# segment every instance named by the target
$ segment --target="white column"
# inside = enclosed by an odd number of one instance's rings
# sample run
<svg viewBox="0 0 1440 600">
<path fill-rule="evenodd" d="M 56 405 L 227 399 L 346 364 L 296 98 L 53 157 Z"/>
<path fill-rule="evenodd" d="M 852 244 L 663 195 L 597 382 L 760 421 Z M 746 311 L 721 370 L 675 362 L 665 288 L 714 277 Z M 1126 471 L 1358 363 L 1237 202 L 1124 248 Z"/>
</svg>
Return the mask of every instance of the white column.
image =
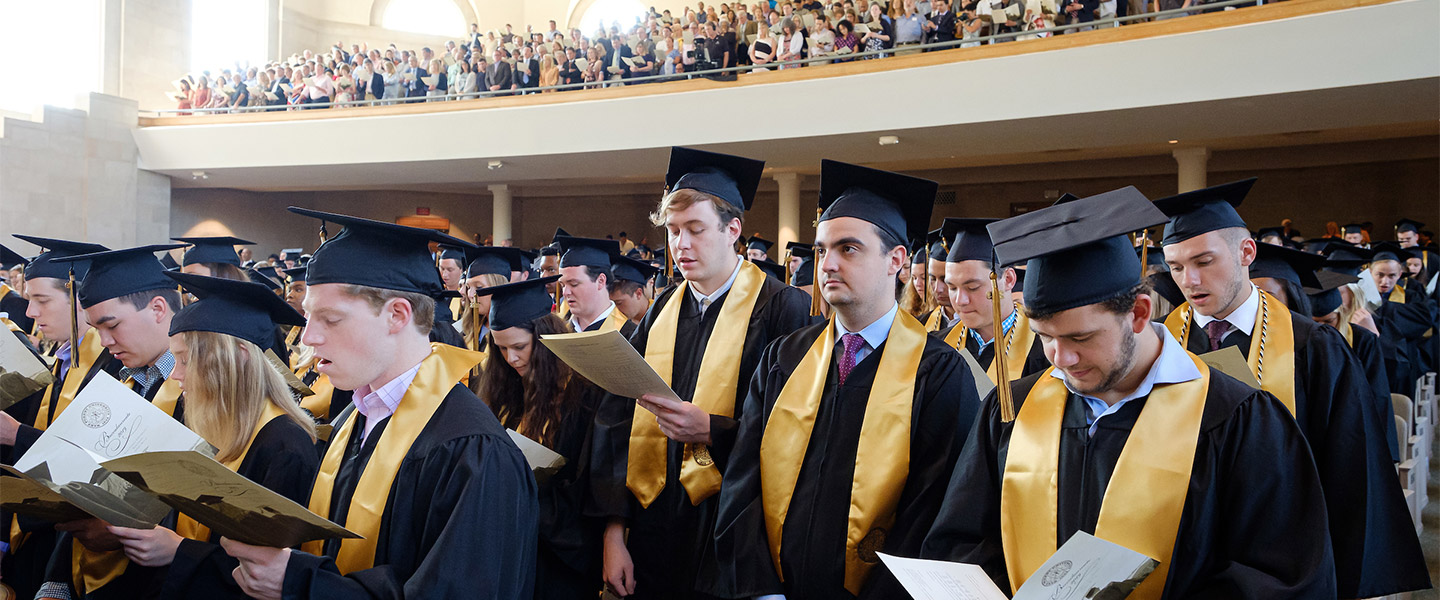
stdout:
<svg viewBox="0 0 1440 600">
<path fill-rule="evenodd" d="M 1178 194 L 1207 187 L 1207 165 L 1210 154 L 1209 149 L 1202 147 L 1194 147 L 1190 148 L 1177 148 L 1171 152 L 1178 164 Z"/>
<path fill-rule="evenodd" d="M 493 184 L 488 186 L 493 195 L 493 205 L 492 218 L 493 223 L 492 236 L 492 243 L 497 246 L 502 244 L 504 240 L 512 238 L 512 194 L 508 184 Z"/>
<path fill-rule="evenodd" d="M 783 253 L 783 249 L 788 242 L 799 241 L 800 219 L 800 186 L 802 178 L 798 173 L 786 172 L 772 175 L 779 187 L 778 216 L 777 222 L 778 230 L 777 247 L 781 249 L 779 252 Z"/>
</svg>

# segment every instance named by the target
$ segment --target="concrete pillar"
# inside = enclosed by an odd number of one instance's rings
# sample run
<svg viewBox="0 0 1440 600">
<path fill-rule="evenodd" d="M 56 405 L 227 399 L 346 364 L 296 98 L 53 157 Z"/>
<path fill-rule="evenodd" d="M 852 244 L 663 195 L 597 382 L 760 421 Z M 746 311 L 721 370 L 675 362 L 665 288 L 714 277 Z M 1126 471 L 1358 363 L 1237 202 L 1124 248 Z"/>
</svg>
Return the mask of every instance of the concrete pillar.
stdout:
<svg viewBox="0 0 1440 600">
<path fill-rule="evenodd" d="M 492 234 L 492 243 L 497 246 L 502 244 L 504 240 L 512 238 L 512 194 L 508 184 L 492 184 L 487 187 L 493 193 L 492 212 L 493 229 Z"/>
<path fill-rule="evenodd" d="M 800 186 L 802 178 L 801 174 L 790 172 L 776 173 L 772 176 L 778 184 L 779 188 L 778 217 L 777 221 L 778 229 L 777 245 L 781 253 L 788 242 L 799 241 L 799 235 L 801 219 L 800 208 Z"/>
<path fill-rule="evenodd" d="M 1178 194 L 1207 187 L 1207 165 L 1210 154 L 1209 149 L 1202 147 L 1193 147 L 1189 148 L 1177 148 L 1171 152 L 1178 164 Z"/>
</svg>

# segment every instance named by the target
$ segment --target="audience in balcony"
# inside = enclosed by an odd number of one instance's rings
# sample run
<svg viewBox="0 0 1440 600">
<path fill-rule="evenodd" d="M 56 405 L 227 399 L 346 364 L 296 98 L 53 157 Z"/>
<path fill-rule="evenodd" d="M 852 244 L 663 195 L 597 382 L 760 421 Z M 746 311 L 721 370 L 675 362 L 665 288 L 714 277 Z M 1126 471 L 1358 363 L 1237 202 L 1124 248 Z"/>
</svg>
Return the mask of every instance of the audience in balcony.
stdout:
<svg viewBox="0 0 1440 600">
<path fill-rule="evenodd" d="M 428 47 L 416 52 L 390 44 L 383 49 L 361 44 L 336 44 L 323 55 L 308 50 L 268 65 L 204 72 L 181 79 L 173 96 L 183 114 L 231 111 L 329 107 L 331 102 L 377 100 L 381 103 L 468 98 L 519 93 L 558 86 L 597 87 L 655 81 L 655 76 L 684 77 L 699 71 L 753 65 L 751 72 L 770 71 L 779 63 L 809 59 L 805 64 L 781 64 L 782 69 L 852 60 L 852 53 L 870 59 L 917 53 L 921 44 L 960 42 L 949 47 L 976 47 L 986 35 L 1015 34 L 988 43 L 1049 36 L 1057 24 L 1084 24 L 1137 10 L 1151 12 L 1192 6 L 1197 0 L 1126 0 L 957 0 L 837 0 L 826 4 L 820 0 L 759 2 L 748 7 L 739 2 L 707 6 L 699 2 L 676 17 L 670 11 L 652 12 L 625 30 L 616 22 L 588 37 L 576 28 L 563 33 L 552 20 L 543 33 L 527 26 L 523 36 L 506 23 L 503 33 L 482 30 L 474 23 L 465 39 L 446 42 L 439 56 Z"/>
</svg>

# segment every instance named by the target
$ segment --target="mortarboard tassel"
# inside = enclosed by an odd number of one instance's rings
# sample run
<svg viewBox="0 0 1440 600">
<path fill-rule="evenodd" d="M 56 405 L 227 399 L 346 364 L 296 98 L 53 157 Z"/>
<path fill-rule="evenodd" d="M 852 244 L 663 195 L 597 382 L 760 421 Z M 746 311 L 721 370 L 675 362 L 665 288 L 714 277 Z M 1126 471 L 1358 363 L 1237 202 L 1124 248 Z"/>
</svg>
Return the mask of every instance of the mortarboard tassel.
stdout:
<svg viewBox="0 0 1440 600">
<path fill-rule="evenodd" d="M 74 263 L 72 262 L 69 267 L 67 289 L 69 296 L 71 305 L 69 313 L 71 337 L 70 336 L 71 350 L 70 358 L 72 370 L 78 365 L 79 349 L 79 334 L 78 319 L 76 313 L 78 301 L 74 268 Z"/>
<path fill-rule="evenodd" d="M 1148 256 L 1148 230 L 1142 230 L 1139 235 L 1140 246 L 1141 248 L 1140 255 L 1141 271 L 1140 276 L 1143 281 L 1146 276 Z"/>
<path fill-rule="evenodd" d="M 819 270 L 820 259 L 818 255 L 812 259 L 812 266 L 813 272 L 811 290 L 811 299 L 810 316 L 823 316 L 821 305 Z M 818 226 L 819 218 L 822 214 L 821 210 L 817 208 L 816 228 Z"/>
<path fill-rule="evenodd" d="M 997 401 L 999 402 L 1002 422 L 1013 422 L 1016 417 L 1016 411 L 1013 401 L 1011 387 L 1009 383 L 1007 361 L 1004 352 L 1003 330 L 1000 319 L 1001 309 L 1000 290 L 996 273 L 992 270 L 990 277 L 992 288 L 990 294 L 995 322 L 996 332 L 995 337 L 996 351 L 994 360 L 998 383 L 996 390 Z"/>
</svg>

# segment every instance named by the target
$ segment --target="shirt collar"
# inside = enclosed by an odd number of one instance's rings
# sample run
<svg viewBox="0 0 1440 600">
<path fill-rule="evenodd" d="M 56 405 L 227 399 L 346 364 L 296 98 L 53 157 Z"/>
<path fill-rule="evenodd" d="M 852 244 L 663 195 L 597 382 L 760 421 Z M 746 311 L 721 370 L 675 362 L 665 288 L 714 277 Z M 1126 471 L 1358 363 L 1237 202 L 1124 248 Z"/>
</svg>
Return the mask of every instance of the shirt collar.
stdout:
<svg viewBox="0 0 1440 600">
<path fill-rule="evenodd" d="M 1260 298 L 1260 292 L 1252 282 L 1250 295 L 1243 304 L 1229 314 L 1225 319 L 1231 326 L 1248 336 L 1252 334 L 1259 308 Z M 1197 311 L 1195 318 L 1199 327 L 1203 328 L 1211 322 L 1217 320 L 1214 316 L 1201 315 Z"/>
<path fill-rule="evenodd" d="M 1000 331 L 1001 336 L 1006 335 L 1012 328 L 1016 321 L 1019 310 L 1017 305 L 1006 318 L 1002 320 Z M 983 339 L 976 329 L 969 329 L 970 336 L 978 343 L 981 349 L 991 344 L 994 340 L 987 341 Z"/>
<path fill-rule="evenodd" d="M 175 360 L 172 353 L 168 350 L 151 365 L 132 369 L 128 367 L 122 367 L 120 371 L 121 379 L 132 378 L 141 385 L 146 391 L 161 379 L 168 379 L 175 365 Z"/>
<path fill-rule="evenodd" d="M 353 397 L 362 400 L 354 403 L 357 411 L 368 419 L 374 416 L 385 417 L 393 413 L 418 373 L 422 361 L 377 389 L 368 385 L 357 388 L 353 393 Z M 374 415 L 378 412 L 384 414 Z"/>
<path fill-rule="evenodd" d="M 1151 323 L 1151 327 L 1161 338 L 1161 352 L 1140 385 L 1132 392 L 1113 405 L 1109 405 L 1102 400 L 1076 392 L 1064 378 L 1063 374 L 1058 368 L 1050 370 L 1050 376 L 1061 379 L 1069 390 L 1085 400 L 1089 408 L 1090 433 L 1093 437 L 1099 419 L 1114 413 L 1130 401 L 1148 396 L 1156 385 L 1181 383 L 1200 378 L 1201 374 L 1187 352 L 1162 324 Z"/>
<path fill-rule="evenodd" d="M 601 322 L 607 319 L 616 308 L 616 304 L 612 301 L 606 310 L 602 311 L 590 325 Z M 578 326 L 578 318 L 572 314 L 570 321 L 570 325 L 575 332 L 579 332 L 583 330 Z"/>
<path fill-rule="evenodd" d="M 736 280 L 745 259 L 736 254 L 738 261 L 732 273 L 727 281 L 719 289 L 708 295 L 700 293 L 696 287 L 692 285 L 686 286 L 695 300 L 705 306 L 712 304 L 722 295 L 726 293 L 733 285 Z"/>
<path fill-rule="evenodd" d="M 892 304 L 891 308 L 879 318 L 859 331 L 850 331 L 843 326 L 838 318 L 835 320 L 837 332 L 837 339 L 851 333 L 859 334 L 871 349 L 877 349 L 885 342 L 896 318 L 898 313 L 898 304 Z"/>
</svg>

